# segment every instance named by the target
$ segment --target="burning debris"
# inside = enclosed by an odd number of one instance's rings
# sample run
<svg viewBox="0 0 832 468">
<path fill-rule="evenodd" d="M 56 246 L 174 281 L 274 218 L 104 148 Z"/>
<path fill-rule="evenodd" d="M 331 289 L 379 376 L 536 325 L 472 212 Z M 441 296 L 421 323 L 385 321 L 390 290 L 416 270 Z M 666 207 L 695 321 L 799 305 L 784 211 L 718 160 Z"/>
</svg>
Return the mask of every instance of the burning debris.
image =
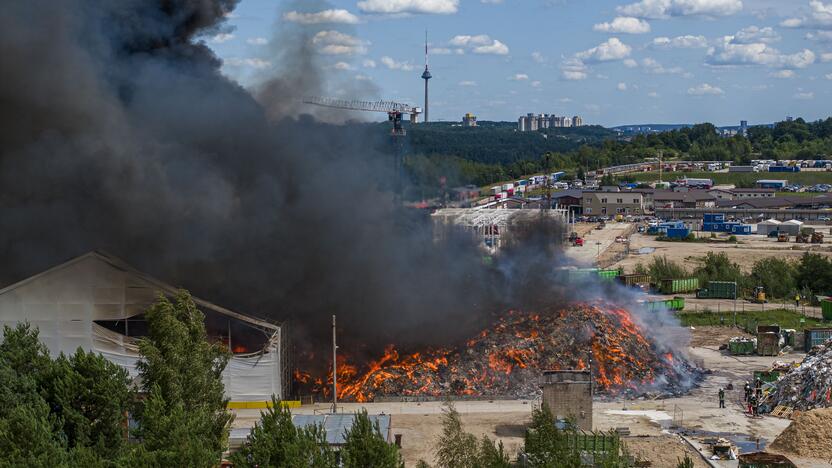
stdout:
<svg viewBox="0 0 832 468">
<path fill-rule="evenodd" d="M 529 398 L 539 394 L 538 377 L 543 370 L 584 369 L 590 365 L 598 393 L 635 396 L 646 393 L 679 394 L 691 389 L 699 372 L 681 357 L 658 349 L 655 343 L 645 336 L 628 311 L 605 304 L 591 304 L 580 303 L 567 308 L 550 308 L 537 313 L 513 311 L 498 319 L 492 327 L 484 330 L 458 348 L 440 348 L 407 354 L 402 353 L 390 345 L 380 358 L 360 368 L 346 361 L 339 363 L 339 399 L 359 402 L 370 401 L 377 397 L 421 396 L 437 397 L 447 395 Z M 314 390 L 327 397 L 329 388 L 321 378 L 313 383 Z M 296 374 L 300 381 L 310 381 L 308 374 Z"/>
<path fill-rule="evenodd" d="M 780 405 L 803 411 L 819 408 L 832 407 L 832 349 L 832 341 L 828 341 L 824 344 L 813 348 L 806 356 L 799 366 L 786 374 L 778 380 L 764 402 L 764 409 L 770 410 Z"/>
</svg>

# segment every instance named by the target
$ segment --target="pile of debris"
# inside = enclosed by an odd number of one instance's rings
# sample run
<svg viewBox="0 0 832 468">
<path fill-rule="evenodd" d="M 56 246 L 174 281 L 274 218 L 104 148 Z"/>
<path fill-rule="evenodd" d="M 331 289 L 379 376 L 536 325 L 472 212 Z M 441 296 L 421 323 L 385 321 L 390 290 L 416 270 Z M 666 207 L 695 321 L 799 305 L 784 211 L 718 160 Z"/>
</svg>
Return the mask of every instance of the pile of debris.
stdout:
<svg viewBox="0 0 832 468">
<path fill-rule="evenodd" d="M 815 408 L 824 408 L 832 406 L 832 339 L 824 344 L 813 348 L 806 356 L 799 366 L 790 370 L 776 382 L 764 401 L 763 410 L 770 411 L 777 406 L 789 407 L 795 410 L 805 411 Z"/>
<path fill-rule="evenodd" d="M 434 349 L 402 355 L 391 345 L 381 358 L 360 367 L 345 363 L 339 364 L 339 399 L 363 402 L 381 397 L 469 395 L 532 398 L 539 395 L 538 376 L 545 370 L 585 369 L 590 366 L 598 392 L 633 397 L 648 394 L 659 396 L 681 395 L 691 389 L 701 377 L 701 372 L 683 358 L 668 350 L 660 350 L 656 342 L 646 336 L 628 311 L 605 304 L 588 304 L 582 303 L 566 308 L 553 308 L 535 313 L 513 311 L 498 319 L 492 328 L 486 329 L 457 349 Z M 319 389 L 325 396 L 328 386 L 323 385 Z"/>
<path fill-rule="evenodd" d="M 775 451 L 807 457 L 828 459 L 832 458 L 832 408 L 813 410 L 799 414 L 792 422 L 772 443 L 769 448 Z"/>
</svg>

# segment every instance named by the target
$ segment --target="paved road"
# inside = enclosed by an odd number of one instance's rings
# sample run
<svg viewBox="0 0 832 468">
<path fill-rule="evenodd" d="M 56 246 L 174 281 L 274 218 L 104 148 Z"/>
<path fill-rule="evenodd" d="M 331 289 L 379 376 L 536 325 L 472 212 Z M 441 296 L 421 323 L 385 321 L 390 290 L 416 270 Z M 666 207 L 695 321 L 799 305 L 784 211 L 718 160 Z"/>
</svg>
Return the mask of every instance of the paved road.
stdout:
<svg viewBox="0 0 832 468">
<path fill-rule="evenodd" d="M 599 254 L 605 252 L 615 242 L 615 238 L 624 234 L 628 228 L 633 224 L 630 223 L 608 223 L 604 229 L 599 231 L 594 229 L 584 237 L 584 247 L 575 247 L 569 246 L 566 251 L 567 255 L 578 263 L 589 266 L 594 266 L 597 262 Z"/>
</svg>

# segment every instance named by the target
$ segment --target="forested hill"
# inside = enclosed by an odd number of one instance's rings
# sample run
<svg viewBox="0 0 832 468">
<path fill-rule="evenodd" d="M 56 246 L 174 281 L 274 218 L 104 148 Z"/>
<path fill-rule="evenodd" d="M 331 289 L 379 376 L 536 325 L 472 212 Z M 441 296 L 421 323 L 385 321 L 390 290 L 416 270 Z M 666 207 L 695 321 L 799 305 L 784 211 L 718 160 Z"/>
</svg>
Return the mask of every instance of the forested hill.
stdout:
<svg viewBox="0 0 832 468">
<path fill-rule="evenodd" d="M 772 126 L 750 127 L 748 136 L 721 137 L 712 124 L 700 124 L 660 133 L 622 137 L 612 130 L 596 126 L 548 129 L 535 132 L 518 132 L 513 122 L 483 122 L 474 129 L 448 123 L 435 123 L 407 126 L 408 133 L 405 165 L 411 184 L 409 198 L 423 198 L 439 194 L 441 184 L 450 187 L 467 184 L 484 185 L 537 173 L 559 170 L 575 171 L 579 168 L 590 170 L 606 166 L 639 162 L 662 153 L 665 159 L 718 160 L 744 164 L 753 159 L 832 159 L 832 118 L 808 123 L 802 119 L 780 122 Z M 379 131 L 389 132 L 389 123 L 379 124 Z"/>
<path fill-rule="evenodd" d="M 597 144 L 607 139 L 616 138 L 616 132 L 597 126 L 586 126 L 571 128 L 553 128 L 532 132 L 520 132 L 516 130 L 516 124 L 507 122 L 481 122 L 478 127 L 464 127 L 441 122 L 408 127 L 409 153 L 429 156 L 436 155 L 454 156 L 476 162 L 490 164 L 508 164 L 525 160 L 537 160 L 545 153 L 574 151 L 584 144 Z"/>
</svg>

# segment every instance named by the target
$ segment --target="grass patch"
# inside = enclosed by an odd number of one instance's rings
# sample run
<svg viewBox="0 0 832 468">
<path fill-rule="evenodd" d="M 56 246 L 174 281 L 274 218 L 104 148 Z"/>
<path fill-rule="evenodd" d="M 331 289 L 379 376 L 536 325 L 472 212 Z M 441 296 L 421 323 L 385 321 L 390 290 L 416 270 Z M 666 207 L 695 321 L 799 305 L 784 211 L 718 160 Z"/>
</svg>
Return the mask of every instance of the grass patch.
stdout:
<svg viewBox="0 0 832 468">
<path fill-rule="evenodd" d="M 719 173 L 699 171 L 695 172 L 665 172 L 662 179 L 669 182 L 683 177 L 692 178 L 700 178 L 711 179 L 716 184 L 737 184 L 753 182 L 763 179 L 787 180 L 791 184 L 811 185 L 823 183 L 832 183 L 832 172 L 822 172 L 817 171 L 793 173 L 770 173 L 766 172 L 754 173 Z M 620 179 L 628 179 L 638 182 L 650 182 L 658 180 L 659 172 L 644 172 L 622 175 Z"/>
<path fill-rule="evenodd" d="M 737 310 L 737 325 L 751 333 L 756 333 L 756 325 L 769 325 L 776 324 L 784 328 L 793 329 L 801 331 L 805 328 L 810 328 L 818 326 L 827 326 L 832 324 L 813 317 L 804 317 L 799 313 L 794 312 L 793 310 L 779 309 L 761 311 L 748 309 L 745 311 Z M 676 313 L 683 326 L 734 326 L 734 311 L 724 312 L 711 312 L 707 311 L 701 312 L 682 312 Z M 802 318 L 804 322 L 800 323 Z"/>
</svg>

